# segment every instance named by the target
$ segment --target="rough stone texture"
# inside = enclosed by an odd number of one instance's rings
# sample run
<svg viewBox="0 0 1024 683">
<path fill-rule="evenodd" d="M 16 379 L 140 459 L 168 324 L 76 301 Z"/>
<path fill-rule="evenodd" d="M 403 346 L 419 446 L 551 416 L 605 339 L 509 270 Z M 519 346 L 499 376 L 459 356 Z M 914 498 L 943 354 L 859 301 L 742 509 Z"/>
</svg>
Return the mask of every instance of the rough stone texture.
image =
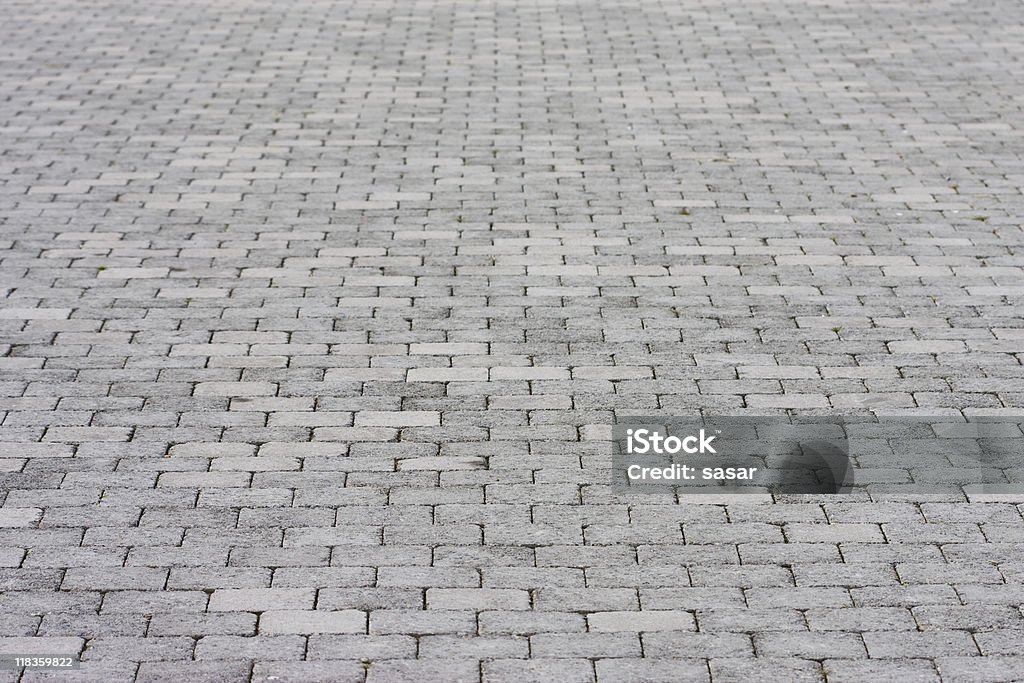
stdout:
<svg viewBox="0 0 1024 683">
<path fill-rule="evenodd" d="M 793 497 L 773 503 L 621 497 L 608 487 L 608 424 L 616 412 L 837 412 L 1019 414 L 1024 406 L 1024 130 L 1023 7 L 1019 2 L 645 1 L 157 0 L 0 1 L 0 652 L 82 652 L 83 669 L 63 680 L 528 681 L 1007 680 L 1023 678 L 1024 519 L 1016 502 Z"/>
</svg>

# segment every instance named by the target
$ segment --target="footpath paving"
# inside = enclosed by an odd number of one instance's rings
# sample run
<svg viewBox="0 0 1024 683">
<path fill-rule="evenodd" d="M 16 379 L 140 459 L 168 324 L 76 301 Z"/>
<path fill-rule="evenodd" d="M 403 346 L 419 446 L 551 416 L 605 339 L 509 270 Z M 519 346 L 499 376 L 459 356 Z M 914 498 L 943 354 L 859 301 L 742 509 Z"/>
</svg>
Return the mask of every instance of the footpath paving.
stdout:
<svg viewBox="0 0 1024 683">
<path fill-rule="evenodd" d="M 610 487 L 609 427 L 614 416 L 651 413 L 1020 415 L 1024 410 L 1024 6 L 1015 0 L 959 1 L 343 0 L 0 0 L 0 653 L 81 654 L 77 672 L 0 672 L 5 681 L 617 682 L 622 681 L 1007 681 L 1024 679 L 1024 519 L 1014 499 L 979 504 L 960 497 L 791 496 L 777 502 L 625 496 Z"/>
</svg>

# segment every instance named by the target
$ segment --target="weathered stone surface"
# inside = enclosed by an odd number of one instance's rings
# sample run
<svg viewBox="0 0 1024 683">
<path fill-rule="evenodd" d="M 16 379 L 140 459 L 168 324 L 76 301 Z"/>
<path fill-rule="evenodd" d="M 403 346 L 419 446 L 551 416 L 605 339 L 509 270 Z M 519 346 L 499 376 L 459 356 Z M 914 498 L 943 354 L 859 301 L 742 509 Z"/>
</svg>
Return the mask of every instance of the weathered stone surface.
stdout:
<svg viewBox="0 0 1024 683">
<path fill-rule="evenodd" d="M 83 654 L 83 667 L 68 680 L 476 681 L 1019 680 L 1024 522 L 1017 501 L 815 499 L 682 501 L 623 497 L 607 486 L 609 423 L 616 413 L 836 412 L 1018 414 L 1024 406 L 1024 195 L 1019 2 L 673 2 L 206 0 L 185 4 L 114 0 L 4 1 L 0 40 L 0 653 Z"/>
</svg>

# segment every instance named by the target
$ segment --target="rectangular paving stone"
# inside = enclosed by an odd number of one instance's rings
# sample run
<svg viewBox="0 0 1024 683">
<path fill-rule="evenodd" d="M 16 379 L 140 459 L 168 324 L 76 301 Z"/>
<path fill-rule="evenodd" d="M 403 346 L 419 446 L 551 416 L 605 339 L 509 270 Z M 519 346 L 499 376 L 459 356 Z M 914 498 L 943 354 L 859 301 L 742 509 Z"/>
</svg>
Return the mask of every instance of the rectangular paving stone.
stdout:
<svg viewBox="0 0 1024 683">
<path fill-rule="evenodd" d="M 336 681 L 340 683 L 361 683 L 365 680 L 366 672 L 365 663 L 354 660 L 336 660 L 320 662 L 309 661 L 295 662 L 286 662 L 270 660 L 257 662 L 252 668 L 252 676 L 260 680 L 275 680 L 284 683 L 299 683 L 317 681 Z"/>
<path fill-rule="evenodd" d="M 978 655 L 978 647 L 967 631 L 947 630 L 945 631 L 882 633 L 864 633 L 863 638 L 869 655 L 874 658 L 961 656 Z"/>
<path fill-rule="evenodd" d="M 264 657 L 266 652 L 273 652 L 273 658 L 281 660 L 302 660 L 305 652 L 305 638 L 298 635 L 261 635 L 247 637 L 227 635 L 210 635 L 199 640 L 195 646 L 195 660 L 220 660 L 255 659 Z"/>
<path fill-rule="evenodd" d="M 635 612 L 595 612 L 587 615 L 587 622 L 590 632 L 635 632 L 695 630 L 696 626 L 693 616 L 690 612 L 680 611 L 650 609 L 645 611 Z"/>
<path fill-rule="evenodd" d="M 35 525 L 43 515 L 43 509 L 34 507 L 9 507 L 5 506 L 0 508 L 0 527 L 12 528 L 23 527 L 31 527 Z"/>
<path fill-rule="evenodd" d="M 307 650 L 307 661 L 324 660 L 336 661 L 340 656 L 362 660 L 408 659 L 415 658 L 417 648 L 417 639 L 407 635 L 314 635 L 309 636 Z"/>
<path fill-rule="evenodd" d="M 544 660 L 502 659 L 487 661 L 482 664 L 483 674 L 482 680 L 486 683 L 511 683 L 515 681 L 533 681 L 560 680 L 569 683 L 593 683 L 597 680 L 593 661 L 583 658 L 553 658 Z"/>
<path fill-rule="evenodd" d="M 426 427 L 439 425 L 439 413 L 432 411 L 403 411 L 399 412 L 379 411 L 361 411 L 355 415 L 356 426 L 390 427 L 414 427 L 421 426 Z"/>
<path fill-rule="evenodd" d="M 261 612 L 277 610 L 301 610 L 313 608 L 314 590 L 300 588 L 222 588 L 214 591 L 210 596 L 209 611 L 244 611 Z"/>
<path fill-rule="evenodd" d="M 370 612 L 369 632 L 373 635 L 404 634 L 426 635 L 431 634 L 470 634 L 476 631 L 475 615 L 472 611 L 458 610 L 435 610 L 425 611 L 402 609 L 381 609 Z"/>
<path fill-rule="evenodd" d="M 620 633 L 582 633 L 578 634 L 538 634 L 530 637 L 531 655 L 538 658 L 553 657 L 557 658 L 568 657 L 636 657 L 641 653 L 639 635 Z"/>
<path fill-rule="evenodd" d="M 429 588 L 426 593 L 426 603 L 428 609 L 457 609 L 502 610 L 529 609 L 530 603 L 528 591 L 509 589 L 477 588 Z"/>
<path fill-rule="evenodd" d="M 850 633 L 790 632 L 779 632 L 776 633 L 755 634 L 753 642 L 755 649 L 759 656 L 774 657 L 833 658 L 866 658 L 865 644 L 859 635 Z"/>
<path fill-rule="evenodd" d="M 324 610 L 270 610 L 260 614 L 259 633 L 271 635 L 292 633 L 297 634 L 326 633 L 361 633 L 366 631 L 366 613 L 355 610 L 328 611 Z"/>
</svg>

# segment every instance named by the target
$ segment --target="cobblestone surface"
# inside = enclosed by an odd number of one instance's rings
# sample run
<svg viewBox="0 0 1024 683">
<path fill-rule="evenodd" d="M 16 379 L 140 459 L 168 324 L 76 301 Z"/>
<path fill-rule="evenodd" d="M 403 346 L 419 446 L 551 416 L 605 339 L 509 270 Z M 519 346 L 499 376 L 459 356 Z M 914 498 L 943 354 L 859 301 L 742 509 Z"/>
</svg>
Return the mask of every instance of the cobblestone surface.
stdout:
<svg viewBox="0 0 1024 683">
<path fill-rule="evenodd" d="M 668 681 L 1001 681 L 1023 678 L 1024 520 L 1015 501 L 813 499 L 685 501 L 616 496 L 608 484 L 607 426 L 616 412 L 838 412 L 1018 414 L 1024 409 L 1024 195 L 1024 6 L 1017 2 L 793 0 L 354 2 L 0 0 L 0 652 L 82 653 L 83 666 L 63 681 Z"/>
</svg>

